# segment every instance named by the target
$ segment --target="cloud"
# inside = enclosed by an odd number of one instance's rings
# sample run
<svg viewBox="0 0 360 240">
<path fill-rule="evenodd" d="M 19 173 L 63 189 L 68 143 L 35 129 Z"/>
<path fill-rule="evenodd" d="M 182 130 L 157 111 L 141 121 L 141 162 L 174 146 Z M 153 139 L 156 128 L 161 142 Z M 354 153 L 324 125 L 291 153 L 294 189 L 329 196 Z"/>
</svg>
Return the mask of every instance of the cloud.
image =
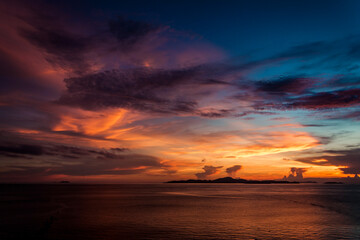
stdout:
<svg viewBox="0 0 360 240">
<path fill-rule="evenodd" d="M 290 172 L 288 176 L 284 176 L 283 180 L 288 181 L 302 181 L 304 179 L 303 174 L 308 170 L 305 168 L 300 168 L 292 167 L 291 169 L 290 167 Z"/>
<path fill-rule="evenodd" d="M 290 125 L 271 126 L 281 131 L 266 129 L 267 119 L 274 115 L 291 110 L 305 110 L 318 118 L 358 120 L 360 88 L 357 60 L 359 56 L 359 38 L 317 42 L 302 44 L 273 55 L 254 59 L 245 57 L 228 59 L 223 51 L 199 38 L 182 34 L 167 26 L 120 17 L 110 20 L 102 16 L 84 17 L 75 10 L 66 14 L 50 8 L 45 3 L 26 10 L 24 6 L 16 6 L 10 16 L 0 13 L 0 23 L 2 30 L 0 41 L 0 71 L 3 78 L 0 101 L 0 128 L 15 131 L 30 131 L 28 141 L 10 140 L 1 135 L 0 154 L 5 160 L 9 174 L 32 173 L 47 176 L 54 174 L 82 175 L 87 174 L 92 176 L 141 173 L 146 174 L 153 170 L 174 172 L 176 167 L 170 170 L 168 166 L 178 155 L 190 159 L 244 157 L 274 154 L 292 151 L 299 151 L 330 143 L 329 139 L 311 136 L 308 127 L 301 132 L 287 129 Z M 343 158 L 330 158 L 325 152 L 326 162 L 311 162 L 315 159 L 302 160 L 317 164 L 336 164 L 345 172 L 356 172 L 359 167 L 352 152 L 338 153 Z M 218 172 L 220 167 L 205 166 L 203 172 L 196 175 L 204 178 Z M 304 114 L 290 113 L 292 122 L 303 119 Z M 163 160 L 156 157 L 160 152 L 170 158 L 165 165 Z M 327 124 L 301 124 L 292 126 L 319 127 Z M 272 118 L 272 120 L 284 121 L 290 118 Z M 235 175 L 234 165 L 227 173 Z"/>
<path fill-rule="evenodd" d="M 65 145 L 49 142 L 20 138 L 16 135 L 8 133 L 9 138 L 6 140 L 2 138 L 0 146 L 0 154 L 2 157 L 2 168 L 3 166 L 2 179 L 6 179 L 7 176 L 15 179 L 18 175 L 29 176 L 34 173 L 39 177 L 49 177 L 55 175 L 82 176 L 111 175 L 124 175 L 144 173 L 150 170 L 167 171 L 169 166 L 160 159 L 150 155 L 133 153 L 129 150 L 125 148 L 118 148 L 104 149 Z M 31 141 L 33 144 L 27 144 Z"/>
<path fill-rule="evenodd" d="M 236 177 L 236 173 L 243 167 L 240 165 L 235 165 L 226 169 L 226 173 L 231 177 Z"/>
<path fill-rule="evenodd" d="M 294 77 L 286 77 L 284 78 L 277 79 L 270 81 L 260 81 L 256 83 L 258 90 L 271 94 L 276 94 L 280 95 L 289 94 L 301 94 L 306 90 L 313 85 L 314 81 L 314 80 L 308 78 Z"/>
<path fill-rule="evenodd" d="M 145 68 L 141 68 L 117 70 L 108 71 L 84 76 L 65 79 L 67 90 L 59 99 L 59 103 L 71 106 L 77 106 L 89 110 L 96 110 L 110 108 L 125 108 L 148 112 L 165 113 L 193 113 L 208 117 L 219 117 L 230 114 L 230 110 L 224 109 L 219 110 L 213 109 L 202 112 L 197 108 L 197 100 L 205 92 L 209 91 L 213 92 L 217 89 L 212 88 L 206 81 L 207 66 L 203 67 L 194 67 L 172 70 Z M 202 84 L 204 87 L 199 88 Z"/>
<path fill-rule="evenodd" d="M 7 135 L 10 139 L 1 139 L 0 151 L 0 155 L 3 155 L 11 157 L 26 157 L 26 155 L 43 156 L 47 156 L 58 157 L 63 160 L 65 160 L 68 158 L 73 158 L 88 157 L 92 155 L 96 157 L 103 156 L 107 156 L 112 157 L 117 155 L 108 151 L 103 149 L 99 150 L 89 149 L 81 147 L 64 145 L 56 144 L 51 142 L 47 143 L 42 141 L 34 140 L 23 138 L 11 133 L 1 133 L 2 137 Z M 15 154 L 17 155 L 8 155 L 9 153 Z M 33 142 L 32 144 L 28 142 Z"/>
<path fill-rule="evenodd" d="M 176 65 L 171 68 L 142 67 L 145 63 L 140 61 L 139 55 L 146 59 L 152 55 L 157 57 L 164 54 L 158 47 L 150 43 L 155 38 L 161 38 L 160 33 L 165 31 L 167 27 L 120 17 L 109 21 L 105 29 L 92 29 L 79 31 L 53 16 L 32 13 L 31 17 L 24 18 L 31 27 L 22 27 L 19 31 L 25 39 L 43 51 L 47 60 L 51 63 L 74 72 L 75 76 L 65 79 L 66 90 L 60 98 L 58 103 L 90 110 L 97 110 L 107 108 L 125 108 L 140 111 L 171 114 L 189 114 L 212 118 L 222 118 L 236 115 L 235 108 L 240 108 L 241 111 L 249 111 L 301 109 L 314 110 L 321 109 L 342 108 L 358 105 L 358 89 L 349 90 L 345 89 L 321 91 L 313 91 L 323 79 L 310 78 L 301 74 L 294 76 L 276 76 L 256 81 L 250 79 L 245 75 L 255 69 L 263 68 L 276 62 L 281 65 L 293 59 L 314 57 L 325 58 L 330 54 L 329 49 L 336 44 L 347 43 L 351 49 L 357 48 L 349 41 L 317 42 L 300 45 L 273 56 L 255 61 L 250 61 L 241 63 L 231 62 L 224 62 L 195 64 L 185 67 Z M 248 103 L 246 109 L 235 104 L 229 108 L 216 109 L 212 106 L 205 106 L 212 111 L 202 111 L 198 108 L 202 100 L 210 97 L 222 101 L 228 101 L 233 95 L 235 88 L 237 99 Z M 326 80 L 324 84 L 334 84 L 340 87 L 341 81 L 334 81 Z M 172 59 L 180 58 L 181 52 L 172 52 Z M 157 42 L 167 49 L 167 40 Z M 120 67 L 112 64 L 120 60 Z M 131 66 L 126 66 L 126 62 L 132 62 Z M 152 61 L 158 59 L 146 60 L 146 64 Z M 221 97 L 218 93 L 225 89 Z M 125 56 L 122 52 L 128 52 Z"/>
<path fill-rule="evenodd" d="M 153 156 L 138 154 L 112 154 L 105 151 L 96 151 L 94 152 L 88 151 L 86 156 L 72 152 L 71 154 L 57 152 L 47 153 L 46 156 L 52 159 L 42 160 L 38 159 L 42 164 L 37 167 L 33 166 L 29 168 L 29 164 L 16 162 L 12 164 L 10 163 L 4 168 L 3 177 L 21 175 L 31 175 L 31 171 L 39 172 L 43 177 L 57 175 L 80 176 L 111 175 L 126 175 L 142 173 L 152 169 L 166 169 L 166 166 L 161 164 L 161 160 Z M 6 171 L 6 169 L 17 169 L 13 170 Z M 4 154 L 8 157 L 12 157 L 11 156 Z"/>
<path fill-rule="evenodd" d="M 4 145 L 0 146 L 0 154 L 8 153 L 21 154 L 38 155 L 42 155 L 43 153 L 44 152 L 42 147 L 37 145 L 35 145 L 19 144 L 11 145 L 7 144 L 9 145 Z"/>
<path fill-rule="evenodd" d="M 34 79 L 36 78 L 32 72 L 24 66 L 20 64 L 17 58 L 6 52 L 0 49 L 0 73 L 2 78 L 1 85 L 0 93 L 4 95 L 8 94 L 13 91 L 19 91 L 19 88 L 26 90 L 28 92 L 33 92 L 40 93 L 43 91 L 50 91 L 48 87 L 43 85 Z"/>
<path fill-rule="evenodd" d="M 336 112 L 332 113 L 324 118 L 332 120 L 349 120 L 360 121 L 360 111 L 358 110 L 354 110 L 356 111 L 346 111 L 345 113 L 343 112 Z"/>
<path fill-rule="evenodd" d="M 166 166 L 162 165 L 160 160 L 155 157 L 147 155 L 135 154 L 120 155 L 109 157 L 102 157 L 96 158 L 89 156 L 85 158 L 76 157 L 72 155 L 70 157 L 64 154 L 59 157 L 67 158 L 65 162 L 57 160 L 58 161 L 43 161 L 41 165 L 36 160 L 37 164 L 31 164 L 33 165 L 16 163 L 6 165 L 3 169 L 0 179 L 1 181 L 10 182 L 15 181 L 30 182 L 39 179 L 42 181 L 48 181 L 53 177 L 60 176 L 66 177 L 68 176 L 75 177 L 84 176 L 82 177 L 111 176 L 115 176 L 141 174 L 153 170 L 159 170 L 166 174 L 171 174 L 175 171 L 168 171 Z"/>
<path fill-rule="evenodd" d="M 18 19 L 24 21 L 18 28 L 18 34 L 29 43 L 36 47 L 44 57 L 47 62 L 54 66 L 57 70 L 61 70 L 65 71 L 72 76 L 77 76 L 92 73 L 100 68 L 104 68 L 120 64 L 129 65 L 143 63 L 140 59 L 140 54 L 142 59 L 146 59 L 151 55 L 157 57 L 163 55 L 160 50 L 154 51 L 158 46 L 166 43 L 165 37 L 159 35 L 168 28 L 164 26 L 160 26 L 141 21 L 132 20 L 119 16 L 117 18 L 94 23 L 92 18 L 85 20 L 75 15 L 69 15 L 65 16 L 63 13 L 48 9 L 49 7 L 45 5 L 43 6 L 36 6 L 32 11 L 27 9 L 26 13 L 17 14 Z"/>
<path fill-rule="evenodd" d="M 31 16 L 24 17 L 26 22 L 31 26 L 27 28 L 23 27 L 19 29 L 19 33 L 33 45 L 44 51 L 45 57 L 48 62 L 56 66 L 66 69 L 72 69 L 73 73 L 80 74 L 89 71 L 90 65 L 86 58 L 86 53 L 91 50 L 93 42 L 91 38 L 70 31 L 58 21 L 56 16 L 49 16 L 41 14 L 35 14 Z"/>
<path fill-rule="evenodd" d="M 360 163 L 359 159 L 360 153 L 360 148 L 352 148 L 354 149 L 338 150 L 329 150 L 325 151 L 321 154 L 317 154 L 317 155 L 312 157 L 298 158 L 294 160 L 310 164 L 318 165 L 322 165 L 339 166 L 342 171 L 346 174 L 360 174 Z"/>
<path fill-rule="evenodd" d="M 203 110 L 200 112 L 200 116 L 201 116 L 209 118 L 223 118 L 229 116 L 231 116 L 234 111 L 235 110 L 229 109 L 222 109 L 218 110 L 214 109 L 210 109 L 208 110 Z"/>
<path fill-rule="evenodd" d="M 197 178 L 202 179 L 206 178 L 207 177 L 218 173 L 219 171 L 223 166 L 214 167 L 214 166 L 209 165 L 205 165 L 203 168 L 204 172 L 198 173 L 195 174 Z"/>
<path fill-rule="evenodd" d="M 343 108 L 353 106 L 358 106 L 360 103 L 360 89 L 351 89 L 349 90 L 342 90 L 330 92 L 324 92 L 316 93 L 312 95 L 298 98 L 293 101 L 286 104 L 285 105 L 286 108 L 301 108 L 313 110 L 320 109 Z"/>
<path fill-rule="evenodd" d="M 355 107 L 360 105 L 360 89 L 356 88 L 354 89 L 344 89 L 333 91 L 329 91 L 309 92 L 305 94 L 294 94 L 290 91 L 285 92 L 281 92 L 282 97 L 276 97 L 270 98 L 266 97 L 262 100 L 257 101 L 255 108 L 261 110 L 271 109 L 276 110 L 293 110 L 302 109 L 314 111 L 315 110 L 338 109 L 344 108 Z"/>
<path fill-rule="evenodd" d="M 150 34 L 159 32 L 163 28 L 149 23 L 127 19 L 126 19 L 118 15 L 117 19 L 109 21 L 109 30 L 116 38 L 120 44 L 123 51 L 128 51 L 132 50 L 138 43 L 146 39 Z"/>
<path fill-rule="evenodd" d="M 278 75 L 269 76 L 264 80 L 256 81 L 254 91 L 258 93 L 261 97 L 255 101 L 254 108 L 260 110 L 297 110 L 299 109 L 313 111 L 330 109 L 345 109 L 351 107 L 359 106 L 359 77 L 356 71 L 358 68 L 356 61 L 354 61 L 354 49 L 358 49 L 359 36 L 353 36 L 333 41 L 322 41 L 303 44 L 291 48 L 269 58 L 278 59 L 282 59 L 278 65 L 273 67 L 281 73 Z M 283 75 L 281 68 L 287 69 L 288 64 L 292 65 L 289 69 L 297 74 L 293 76 L 287 74 Z M 324 76 L 323 72 L 333 72 Z M 311 72 L 311 77 L 308 76 Z"/>
<path fill-rule="evenodd" d="M 99 156 L 95 159 L 88 160 L 80 163 L 81 164 L 64 165 L 60 167 L 55 167 L 48 170 L 49 174 L 62 174 L 74 176 L 101 175 L 107 174 L 114 175 L 121 175 L 136 174 L 144 172 L 151 168 L 161 168 L 162 166 L 159 159 L 155 157 L 146 155 L 134 154 L 119 155 L 109 154 L 103 154 L 103 156 Z"/>
<path fill-rule="evenodd" d="M 264 68 L 275 63 L 281 66 L 294 59 L 327 59 L 326 63 L 331 64 L 334 48 L 342 53 L 335 55 L 342 59 L 354 54 L 358 48 L 356 39 L 307 43 L 293 47 L 281 53 L 255 61 L 250 61 L 239 63 L 235 61 L 223 61 L 219 59 L 212 59 L 205 63 L 185 65 L 174 64 L 170 66 L 162 63 L 162 68 L 158 68 L 157 62 L 170 62 L 166 56 L 170 54 L 171 59 L 180 60 L 183 49 L 169 45 L 169 32 L 167 27 L 146 22 L 129 19 L 120 16 L 99 27 L 86 26 L 82 28 L 68 24 L 69 20 L 58 18 L 56 13 L 46 13 L 33 11 L 20 18 L 28 23 L 19 28 L 20 35 L 42 52 L 47 61 L 71 72 L 73 76 L 65 79 L 66 90 L 58 102 L 66 105 L 78 107 L 89 110 L 97 110 L 107 108 L 124 108 L 156 113 L 179 114 L 185 113 L 212 118 L 220 118 L 236 116 L 234 109 L 239 108 L 241 112 L 248 111 L 303 109 L 311 110 L 341 108 L 358 105 L 358 89 L 327 89 L 314 89 L 323 86 L 339 87 L 345 80 L 333 81 L 304 76 L 299 69 L 295 76 L 279 75 L 267 77 L 255 82 L 247 76 L 252 70 Z M 234 94 L 242 103 L 233 102 L 231 107 L 217 109 L 212 105 L 205 106 L 212 111 L 198 110 L 204 99 L 212 98 L 224 102 L 234 99 Z M 204 55 L 210 48 L 199 53 Z M 178 52 L 168 50 L 179 48 Z M 151 66 L 144 69 L 140 66 Z"/>
<path fill-rule="evenodd" d="M 118 152 L 122 152 L 130 150 L 127 148 L 111 148 L 110 150 L 111 150 Z"/>
</svg>

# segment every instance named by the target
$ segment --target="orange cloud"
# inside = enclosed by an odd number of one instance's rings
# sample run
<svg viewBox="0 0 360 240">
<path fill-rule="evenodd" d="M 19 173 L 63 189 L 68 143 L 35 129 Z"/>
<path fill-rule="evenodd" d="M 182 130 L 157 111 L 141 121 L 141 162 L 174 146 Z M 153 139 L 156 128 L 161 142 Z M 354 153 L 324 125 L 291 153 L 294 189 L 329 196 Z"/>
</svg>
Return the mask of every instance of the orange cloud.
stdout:
<svg viewBox="0 0 360 240">
<path fill-rule="evenodd" d="M 99 112 L 95 112 L 80 110 L 76 110 L 75 114 L 67 115 L 62 115 L 60 123 L 53 127 L 53 131 L 68 131 L 81 132 L 90 135 L 94 135 L 99 134 L 112 128 L 116 124 L 121 121 L 125 121 L 125 116 L 127 111 L 123 109 L 117 109 L 115 110 L 111 110 L 98 113 Z"/>
</svg>

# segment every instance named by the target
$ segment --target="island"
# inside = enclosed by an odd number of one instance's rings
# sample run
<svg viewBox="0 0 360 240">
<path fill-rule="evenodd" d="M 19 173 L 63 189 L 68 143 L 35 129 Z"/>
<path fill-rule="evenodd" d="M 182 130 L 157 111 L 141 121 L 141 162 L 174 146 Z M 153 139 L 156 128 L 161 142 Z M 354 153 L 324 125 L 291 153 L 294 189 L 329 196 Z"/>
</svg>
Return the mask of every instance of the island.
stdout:
<svg viewBox="0 0 360 240">
<path fill-rule="evenodd" d="M 330 182 L 326 182 L 323 184 L 345 184 L 342 182 L 328 181 Z"/>
<path fill-rule="evenodd" d="M 239 178 L 235 179 L 231 177 L 223 177 L 225 178 L 220 178 L 213 180 L 199 180 L 194 179 L 184 180 L 177 180 L 165 182 L 168 183 L 234 183 L 253 184 L 296 184 L 300 183 L 295 181 L 275 180 L 248 180 Z"/>
</svg>

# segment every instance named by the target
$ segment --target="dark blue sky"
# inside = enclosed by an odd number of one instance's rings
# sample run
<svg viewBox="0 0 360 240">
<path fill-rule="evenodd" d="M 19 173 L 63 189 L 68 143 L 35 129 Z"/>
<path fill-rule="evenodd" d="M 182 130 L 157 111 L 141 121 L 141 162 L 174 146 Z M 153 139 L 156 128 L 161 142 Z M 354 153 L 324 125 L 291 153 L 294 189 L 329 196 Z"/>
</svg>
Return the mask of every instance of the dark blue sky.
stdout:
<svg viewBox="0 0 360 240">
<path fill-rule="evenodd" d="M 235 56 L 250 53 L 254 50 L 262 52 L 263 54 L 283 50 L 289 47 L 307 42 L 326 40 L 334 40 L 346 36 L 359 34 L 360 17 L 358 13 L 360 9 L 360 3 L 356 1 L 337 1 L 333 0 L 323 1 L 300 0 L 288 1 L 276 1 L 256 0 L 254 1 L 206 1 L 79 1 L 62 3 L 66 12 L 81 12 L 90 17 L 108 17 L 120 15 L 167 25 L 179 30 L 196 34 L 226 50 L 229 54 Z"/>
</svg>

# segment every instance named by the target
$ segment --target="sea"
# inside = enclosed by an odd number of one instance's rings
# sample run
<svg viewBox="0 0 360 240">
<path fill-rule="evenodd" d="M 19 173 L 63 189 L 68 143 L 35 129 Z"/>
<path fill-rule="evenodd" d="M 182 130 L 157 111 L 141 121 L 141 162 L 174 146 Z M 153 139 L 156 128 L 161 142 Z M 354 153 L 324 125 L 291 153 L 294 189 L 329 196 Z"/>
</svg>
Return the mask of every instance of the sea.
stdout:
<svg viewBox="0 0 360 240">
<path fill-rule="evenodd" d="M 165 183 L 157 184 L 78 185 L 74 184 L 33 185 L 7 184 L 0 185 L 0 240 L 21 239 L 81 240 L 150 239 L 316 239 L 360 239 L 360 185 L 302 184 L 253 184 L 222 183 L 216 184 Z"/>
</svg>

